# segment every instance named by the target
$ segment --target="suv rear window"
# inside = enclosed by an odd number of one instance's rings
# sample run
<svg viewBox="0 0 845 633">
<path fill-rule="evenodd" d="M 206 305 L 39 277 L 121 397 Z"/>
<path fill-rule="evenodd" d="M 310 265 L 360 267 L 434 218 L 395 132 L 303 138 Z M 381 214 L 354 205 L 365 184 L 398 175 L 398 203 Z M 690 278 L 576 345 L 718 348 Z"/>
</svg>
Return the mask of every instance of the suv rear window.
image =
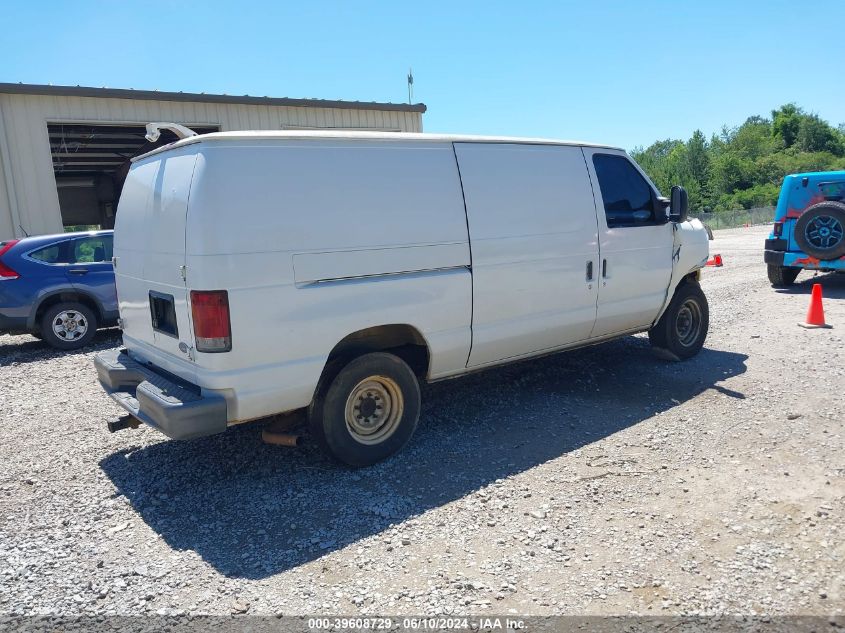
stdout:
<svg viewBox="0 0 845 633">
<path fill-rule="evenodd" d="M 67 263 L 66 262 L 63 257 L 63 243 L 58 243 L 47 246 L 29 253 L 29 257 L 38 261 L 49 264 Z"/>
</svg>

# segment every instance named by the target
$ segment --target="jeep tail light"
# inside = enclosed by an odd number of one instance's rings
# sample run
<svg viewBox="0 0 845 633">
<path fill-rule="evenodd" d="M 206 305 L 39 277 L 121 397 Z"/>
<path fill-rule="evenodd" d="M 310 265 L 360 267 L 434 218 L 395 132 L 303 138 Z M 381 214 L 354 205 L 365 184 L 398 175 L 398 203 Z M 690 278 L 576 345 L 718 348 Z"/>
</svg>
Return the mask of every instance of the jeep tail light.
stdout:
<svg viewBox="0 0 845 633">
<path fill-rule="evenodd" d="M 14 246 L 18 243 L 19 240 L 10 240 L 12 241 L 0 242 L 0 280 L 11 280 L 20 278 L 20 274 L 2 262 L 2 256 Z"/>
<path fill-rule="evenodd" d="M 782 236 L 783 230 L 783 222 L 774 222 L 773 227 L 773 233 L 776 238 L 780 238 Z"/>
<path fill-rule="evenodd" d="M 197 351 L 206 353 L 227 352 L 232 349 L 229 312 L 228 293 L 224 290 L 215 291 L 190 291 L 193 320 L 193 326 Z"/>
</svg>

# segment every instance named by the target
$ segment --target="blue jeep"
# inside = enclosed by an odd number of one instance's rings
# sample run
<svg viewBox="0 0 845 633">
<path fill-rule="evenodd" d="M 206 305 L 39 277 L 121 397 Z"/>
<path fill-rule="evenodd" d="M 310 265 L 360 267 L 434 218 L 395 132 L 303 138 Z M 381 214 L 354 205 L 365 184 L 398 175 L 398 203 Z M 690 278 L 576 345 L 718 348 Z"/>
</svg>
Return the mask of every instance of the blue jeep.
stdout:
<svg viewBox="0 0 845 633">
<path fill-rule="evenodd" d="M 774 287 L 791 286 L 802 269 L 827 272 L 832 271 L 845 272 L 845 171 L 819 172 L 789 175 L 785 177 L 776 207 L 773 229 L 765 243 L 764 261 L 767 265 L 769 280 Z"/>
<path fill-rule="evenodd" d="M 113 231 L 104 231 L 39 236 L 0 242 L 0 333 L 30 333 L 55 348 L 67 350 L 80 348 L 89 343 L 98 328 L 114 325 L 119 317 L 112 261 Z"/>
</svg>

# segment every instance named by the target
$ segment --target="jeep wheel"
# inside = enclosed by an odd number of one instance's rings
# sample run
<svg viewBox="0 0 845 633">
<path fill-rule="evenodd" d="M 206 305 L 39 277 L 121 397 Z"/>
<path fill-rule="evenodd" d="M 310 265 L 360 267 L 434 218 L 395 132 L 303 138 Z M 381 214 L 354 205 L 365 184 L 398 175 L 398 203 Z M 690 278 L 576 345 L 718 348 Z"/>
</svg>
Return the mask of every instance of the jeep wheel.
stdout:
<svg viewBox="0 0 845 633">
<path fill-rule="evenodd" d="M 801 269 L 797 268 L 785 267 L 768 264 L 767 269 L 768 279 L 773 287 L 784 287 L 791 286 L 795 281 Z"/>
<path fill-rule="evenodd" d="M 794 229 L 794 237 L 799 247 L 809 256 L 826 261 L 838 259 L 845 256 L 845 203 L 833 201 L 827 201 L 808 207 L 796 221 Z"/>
<path fill-rule="evenodd" d="M 97 327 L 96 317 L 88 307 L 82 304 L 69 302 L 56 304 L 48 308 L 41 319 L 41 337 L 49 346 L 62 350 L 73 350 L 81 348 L 88 344 L 95 334 Z"/>
<path fill-rule="evenodd" d="M 693 280 L 679 285 L 669 306 L 655 325 L 648 333 L 651 344 L 656 348 L 669 352 L 670 357 L 673 356 L 680 360 L 690 358 L 698 353 L 704 344 L 709 325 L 709 307 L 705 296 L 698 283 Z"/>
<path fill-rule="evenodd" d="M 412 370 L 403 360 L 392 354 L 377 352 L 363 355 L 346 364 L 331 381 L 323 393 L 316 396 L 309 412 L 309 423 L 312 433 L 325 452 L 336 459 L 351 466 L 359 467 L 371 465 L 388 457 L 402 449 L 416 430 L 420 411 L 420 394 L 418 381 Z"/>
</svg>

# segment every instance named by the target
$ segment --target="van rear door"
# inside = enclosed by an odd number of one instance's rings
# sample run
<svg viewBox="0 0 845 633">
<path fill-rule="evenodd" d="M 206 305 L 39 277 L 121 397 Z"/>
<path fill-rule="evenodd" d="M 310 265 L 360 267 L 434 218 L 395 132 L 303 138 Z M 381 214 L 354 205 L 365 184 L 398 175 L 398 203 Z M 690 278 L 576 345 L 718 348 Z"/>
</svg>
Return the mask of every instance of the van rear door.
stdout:
<svg viewBox="0 0 845 633">
<path fill-rule="evenodd" d="M 187 361 L 193 338 L 191 330 L 185 275 L 185 230 L 188 199 L 196 158 L 193 145 L 149 156 L 135 163 L 130 170 L 123 189 L 116 218 L 115 233 L 116 281 L 125 341 L 131 352 L 135 341 L 137 350 L 143 355 L 145 348 L 160 352 L 163 358 L 175 357 Z"/>
</svg>

